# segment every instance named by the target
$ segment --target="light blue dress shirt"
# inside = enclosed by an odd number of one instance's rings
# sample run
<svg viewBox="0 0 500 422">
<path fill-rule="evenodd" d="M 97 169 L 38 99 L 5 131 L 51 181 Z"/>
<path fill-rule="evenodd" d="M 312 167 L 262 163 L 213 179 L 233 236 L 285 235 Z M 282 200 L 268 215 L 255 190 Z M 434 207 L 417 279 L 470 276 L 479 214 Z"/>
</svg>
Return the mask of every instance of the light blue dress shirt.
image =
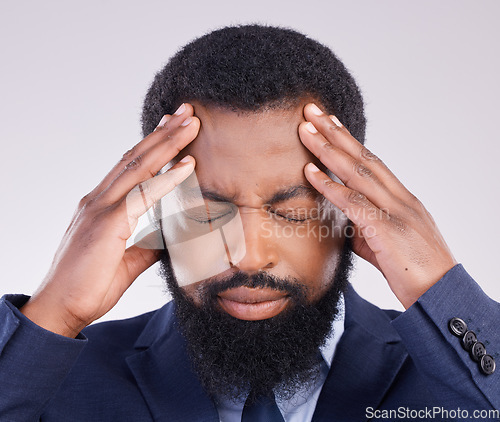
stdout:
<svg viewBox="0 0 500 422">
<path fill-rule="evenodd" d="M 324 345 L 320 350 L 323 359 L 321 363 L 320 374 L 315 383 L 309 389 L 298 391 L 291 399 L 284 401 L 276 400 L 277 405 L 283 416 L 285 422 L 310 422 L 312 418 L 321 390 L 329 372 L 335 351 L 337 345 L 344 331 L 345 311 L 343 295 L 339 301 L 339 313 L 332 325 L 332 328 Z M 245 400 L 237 402 L 226 400 L 217 400 L 216 404 L 219 416 L 221 422 L 240 422 Z"/>
</svg>

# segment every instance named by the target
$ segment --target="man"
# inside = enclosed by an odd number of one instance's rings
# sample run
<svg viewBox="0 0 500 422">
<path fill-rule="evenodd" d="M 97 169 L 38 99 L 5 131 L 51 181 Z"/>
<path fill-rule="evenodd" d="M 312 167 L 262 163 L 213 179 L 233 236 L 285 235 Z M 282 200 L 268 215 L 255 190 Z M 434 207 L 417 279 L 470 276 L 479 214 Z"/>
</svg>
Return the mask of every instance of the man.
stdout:
<svg viewBox="0 0 500 422">
<path fill-rule="evenodd" d="M 499 305 L 487 297 L 453 257 L 427 210 L 363 144 L 365 131 L 362 97 L 351 75 L 328 48 L 294 31 L 264 26 L 240 26 L 217 30 L 186 45 L 156 76 L 146 98 L 143 113 L 144 140 L 131 149 L 94 190 L 82 199 L 44 281 L 34 296 L 6 295 L 0 304 L 0 420 L 85 421 L 95 420 L 168 421 L 356 421 L 370 419 L 399 420 L 438 419 L 494 419 L 500 406 L 500 380 L 494 363 L 500 347 L 496 322 L 500 316 Z M 110 310 L 137 276 L 158 260 L 174 300 L 159 310 L 130 319 L 87 326 Z M 379 268 L 406 312 L 383 311 L 359 298 L 347 281 L 353 252 Z M 165 249 L 141 243 L 125 248 L 141 215 L 154 204 Z M 196 241 L 218 232 L 220 247 L 210 241 L 195 255 Z M 181 210 L 173 214 L 163 213 L 172 203 Z M 232 221 L 239 221 L 233 233 L 223 228 Z M 170 205 L 164 198 L 175 191 L 178 195 Z"/>
</svg>

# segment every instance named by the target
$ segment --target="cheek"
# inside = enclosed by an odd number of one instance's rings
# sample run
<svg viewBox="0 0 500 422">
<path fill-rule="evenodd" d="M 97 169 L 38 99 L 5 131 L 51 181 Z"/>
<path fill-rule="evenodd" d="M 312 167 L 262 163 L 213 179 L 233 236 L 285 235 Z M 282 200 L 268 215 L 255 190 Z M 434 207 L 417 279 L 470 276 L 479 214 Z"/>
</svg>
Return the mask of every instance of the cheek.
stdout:
<svg viewBox="0 0 500 422">
<path fill-rule="evenodd" d="M 317 297 L 328 288 L 334 275 L 345 239 L 341 230 L 332 230 L 333 225 L 325 222 L 318 223 L 293 227 L 281 231 L 281 236 L 276 233 L 275 242 L 280 251 L 280 266 L 285 267 L 289 274 L 293 274 L 299 279 L 304 281 L 311 290 L 312 296 Z M 288 232 L 294 235 L 284 235 Z"/>
</svg>

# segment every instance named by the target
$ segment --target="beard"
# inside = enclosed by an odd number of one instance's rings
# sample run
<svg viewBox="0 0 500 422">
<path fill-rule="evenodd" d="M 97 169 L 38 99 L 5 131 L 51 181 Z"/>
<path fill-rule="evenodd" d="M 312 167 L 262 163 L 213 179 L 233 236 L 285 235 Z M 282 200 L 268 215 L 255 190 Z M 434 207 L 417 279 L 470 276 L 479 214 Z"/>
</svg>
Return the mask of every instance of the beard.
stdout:
<svg viewBox="0 0 500 422">
<path fill-rule="evenodd" d="M 165 249 L 160 260 L 160 273 L 174 299 L 178 328 L 186 339 L 188 356 L 203 388 L 213 398 L 224 398 L 230 400 L 241 400 L 250 392 L 255 397 L 274 393 L 277 398 L 284 400 L 290 399 L 294 394 L 313 384 L 319 375 L 321 357 L 319 349 L 325 342 L 332 329 L 332 323 L 339 312 L 339 299 L 346 290 L 353 259 L 351 242 L 346 238 L 335 273 L 326 292 L 314 302 L 307 301 L 308 288 L 300 280 L 293 278 L 280 278 L 262 271 L 250 276 L 240 271 L 227 278 L 219 280 L 208 279 L 201 289 L 202 304 L 198 305 L 178 286 L 168 253 Z M 242 286 L 255 288 L 266 287 L 286 293 L 289 297 L 289 304 L 281 313 L 269 319 L 253 321 L 242 320 L 235 318 L 223 311 L 218 303 L 218 294 L 228 289 Z"/>
</svg>

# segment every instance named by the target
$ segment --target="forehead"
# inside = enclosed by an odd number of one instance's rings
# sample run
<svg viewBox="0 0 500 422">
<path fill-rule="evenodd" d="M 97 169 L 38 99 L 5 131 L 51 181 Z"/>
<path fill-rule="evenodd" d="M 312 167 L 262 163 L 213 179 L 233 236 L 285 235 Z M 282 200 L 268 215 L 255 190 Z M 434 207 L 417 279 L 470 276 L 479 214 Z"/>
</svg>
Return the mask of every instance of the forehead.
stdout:
<svg viewBox="0 0 500 422">
<path fill-rule="evenodd" d="M 301 143 L 298 134 L 298 126 L 304 119 L 302 111 L 306 101 L 288 110 L 269 110 L 247 113 L 208 107 L 194 103 L 195 115 L 201 120 L 201 127 L 197 138 L 182 152 L 194 156 L 196 160 L 196 174 L 201 186 L 229 198 L 238 205 L 259 206 L 279 191 L 301 185 L 310 186 L 303 173 L 304 165 L 311 161 L 318 161 Z"/>
</svg>

